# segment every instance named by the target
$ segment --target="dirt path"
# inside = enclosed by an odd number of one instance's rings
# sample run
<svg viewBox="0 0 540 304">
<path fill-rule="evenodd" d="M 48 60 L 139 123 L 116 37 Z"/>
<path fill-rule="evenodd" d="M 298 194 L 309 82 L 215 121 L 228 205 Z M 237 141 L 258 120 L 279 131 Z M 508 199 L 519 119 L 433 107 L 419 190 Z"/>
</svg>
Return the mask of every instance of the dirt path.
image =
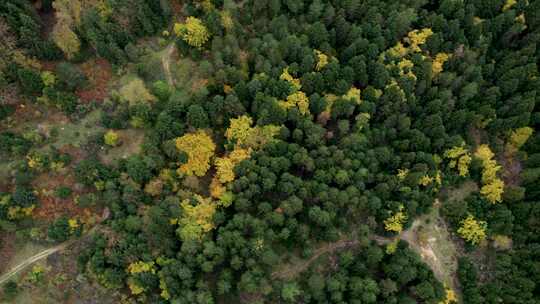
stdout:
<svg viewBox="0 0 540 304">
<path fill-rule="evenodd" d="M 295 277 L 298 274 L 308 269 L 311 264 L 312 263 L 324 254 L 347 248 L 354 247 L 358 244 L 358 240 L 342 240 L 337 242 L 333 243 L 326 244 L 316 250 L 312 257 L 308 259 L 294 265 L 289 265 L 282 271 L 277 271 L 272 273 L 272 278 L 286 279 Z"/>
<path fill-rule="evenodd" d="M 0 285 L 6 282 L 21 271 L 27 267 L 38 261 L 47 257 L 50 255 L 63 250 L 68 247 L 72 244 L 79 241 L 84 239 L 86 236 L 90 235 L 98 229 L 99 229 L 99 225 L 96 225 L 86 232 L 79 239 L 69 240 L 51 248 L 45 250 L 35 255 L 28 258 L 17 265 L 10 270 L 6 273 L 0 276 Z M 102 217 L 102 220 L 107 218 L 109 216 L 108 213 Z"/>
<path fill-rule="evenodd" d="M 162 63 L 166 78 L 169 85 L 170 86 L 174 86 L 174 80 L 171 73 L 170 68 L 170 64 L 171 58 L 175 50 L 175 46 L 172 42 L 166 49 L 161 59 L 162 59 Z"/>
<path fill-rule="evenodd" d="M 72 241 L 68 241 L 61 244 L 51 248 L 45 250 L 25 260 L 0 277 L 0 285 L 6 282 L 11 278 L 27 267 L 36 262 L 47 257 L 52 254 L 62 250 L 72 243 Z"/>
</svg>

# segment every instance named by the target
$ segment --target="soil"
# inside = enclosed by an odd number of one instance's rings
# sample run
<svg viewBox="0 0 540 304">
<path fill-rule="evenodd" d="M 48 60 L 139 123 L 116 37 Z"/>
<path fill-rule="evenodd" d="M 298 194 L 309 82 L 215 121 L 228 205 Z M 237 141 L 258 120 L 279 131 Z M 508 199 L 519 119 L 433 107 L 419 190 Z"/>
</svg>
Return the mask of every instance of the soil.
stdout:
<svg viewBox="0 0 540 304">
<path fill-rule="evenodd" d="M 110 80 L 112 76 L 112 69 L 110 63 L 106 60 L 102 58 L 93 59 L 84 63 L 80 66 L 87 78 L 89 83 L 87 87 L 76 91 L 77 95 L 83 103 L 87 103 L 91 101 L 95 101 L 102 102 L 108 95 L 108 91 Z"/>
</svg>

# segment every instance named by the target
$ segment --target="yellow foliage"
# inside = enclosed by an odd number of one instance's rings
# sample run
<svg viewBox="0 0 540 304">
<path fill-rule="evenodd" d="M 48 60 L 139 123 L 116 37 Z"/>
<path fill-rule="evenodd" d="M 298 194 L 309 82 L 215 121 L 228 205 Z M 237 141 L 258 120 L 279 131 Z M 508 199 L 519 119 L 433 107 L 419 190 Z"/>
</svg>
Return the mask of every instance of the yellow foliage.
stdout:
<svg viewBox="0 0 540 304">
<path fill-rule="evenodd" d="M 400 239 L 396 238 L 394 240 L 386 245 L 386 253 L 388 254 L 392 254 L 396 252 L 399 241 L 399 240 Z"/>
<path fill-rule="evenodd" d="M 45 86 L 49 87 L 54 85 L 56 81 L 56 77 L 55 76 L 52 72 L 48 71 L 45 71 L 41 73 L 41 78 Z"/>
<path fill-rule="evenodd" d="M 515 21 L 524 25 L 526 24 L 526 19 L 524 14 L 523 13 L 519 15 L 515 18 Z"/>
<path fill-rule="evenodd" d="M 445 158 L 454 159 L 458 158 L 463 155 L 469 152 L 468 151 L 468 150 L 462 146 L 455 146 L 450 149 L 446 150 L 443 155 Z"/>
<path fill-rule="evenodd" d="M 315 50 L 315 53 L 317 57 L 317 63 L 315 69 L 318 71 L 322 70 L 328 63 L 328 56 L 318 50 Z"/>
<path fill-rule="evenodd" d="M 112 15 L 113 11 L 111 7 L 108 2 L 109 1 L 103 0 L 99 0 L 96 4 L 96 6 L 95 6 L 100 16 L 103 20 L 105 20 Z"/>
<path fill-rule="evenodd" d="M 458 303 L 457 297 L 455 292 L 453 289 L 446 287 L 445 286 L 445 291 L 446 295 L 444 300 L 438 303 L 441 304 L 447 304 Z"/>
<path fill-rule="evenodd" d="M 506 1 L 503 7 L 502 6 L 502 10 L 503 12 L 508 10 L 514 6 L 517 2 L 517 0 L 506 0 Z"/>
<path fill-rule="evenodd" d="M 286 67 L 283 71 L 281 75 L 280 74 L 280 79 L 288 82 L 292 85 L 295 90 L 300 90 L 301 88 L 300 80 L 293 77 L 288 71 L 288 67 Z"/>
<path fill-rule="evenodd" d="M 497 173 L 501 168 L 493 158 L 494 154 L 487 145 L 481 145 L 475 153 L 475 156 L 480 159 L 481 159 L 483 167 L 482 176 L 482 181 L 484 185 L 481 189 L 480 192 L 489 202 L 494 203 L 500 202 L 502 199 L 502 195 L 504 191 L 504 182 L 497 177 Z"/>
<path fill-rule="evenodd" d="M 407 55 L 408 51 L 408 49 L 404 47 L 404 45 L 400 42 L 398 42 L 395 46 L 387 50 L 388 55 L 395 58 L 401 58 Z"/>
<path fill-rule="evenodd" d="M 28 162 L 27 163 L 30 168 L 38 170 L 42 169 L 44 165 L 44 161 L 41 155 L 37 154 L 32 154 L 34 155 L 28 155 L 27 158 Z"/>
<path fill-rule="evenodd" d="M 435 177 L 435 181 L 439 186 L 442 185 L 442 179 L 441 174 L 439 170 L 437 170 Z"/>
<path fill-rule="evenodd" d="M 397 176 L 399 179 L 400 180 L 404 180 L 408 174 L 409 173 L 409 169 L 398 169 L 398 172 Z"/>
<path fill-rule="evenodd" d="M 111 130 L 110 130 L 104 134 L 104 140 L 105 144 L 111 146 L 115 146 L 118 144 L 118 140 L 119 138 L 118 133 L 115 132 Z"/>
<path fill-rule="evenodd" d="M 421 177 L 419 181 L 418 180 L 419 185 L 426 186 L 430 185 L 433 182 L 434 178 L 427 175 L 425 175 Z"/>
<path fill-rule="evenodd" d="M 433 33 L 431 29 L 429 28 L 423 28 L 425 29 L 418 30 L 414 30 L 408 33 L 407 38 L 406 36 L 405 41 L 409 43 L 409 48 L 414 52 L 419 52 L 421 51 L 420 46 L 424 44 L 427 40 Z"/>
<path fill-rule="evenodd" d="M 177 149 L 186 153 L 188 157 L 187 163 L 181 165 L 178 171 L 187 175 L 204 176 L 207 171 L 210 167 L 210 161 L 215 152 L 216 146 L 209 135 L 207 135 L 204 131 L 200 130 L 194 133 L 187 134 L 175 140 Z"/>
<path fill-rule="evenodd" d="M 199 18 L 192 17 L 188 17 L 185 23 L 176 23 L 174 26 L 174 30 L 175 34 L 191 46 L 195 47 L 200 48 L 207 42 L 210 37 L 210 35 L 206 27 Z"/>
<path fill-rule="evenodd" d="M 501 202 L 502 200 L 502 195 L 504 191 L 504 182 L 500 179 L 496 178 L 489 183 L 484 185 L 481 189 L 480 192 L 489 202 L 494 203 Z"/>
<path fill-rule="evenodd" d="M 494 244 L 493 242 L 493 246 L 497 249 L 503 250 L 507 250 L 511 249 L 512 245 L 512 240 L 510 237 L 503 235 L 495 235 L 492 237 Z"/>
<path fill-rule="evenodd" d="M 349 90 L 344 96 L 343 94 L 343 98 L 347 99 L 351 99 L 355 101 L 356 101 L 357 105 L 361 103 L 361 90 L 353 86 Z"/>
<path fill-rule="evenodd" d="M 445 62 L 449 60 L 450 57 L 451 56 L 446 53 L 438 53 L 433 60 L 432 65 L 432 70 L 433 76 L 436 76 L 443 71 L 443 66 Z"/>
<path fill-rule="evenodd" d="M 221 19 L 221 23 L 223 27 L 227 30 L 231 30 L 233 28 L 234 24 L 233 20 L 229 11 L 227 10 L 220 12 Z"/>
<path fill-rule="evenodd" d="M 461 225 L 457 231 L 460 236 L 467 241 L 474 245 L 478 244 L 486 238 L 486 234 L 487 224 L 485 221 L 479 221 L 474 218 L 474 216 L 469 214 L 467 218 L 461 221 Z"/>
<path fill-rule="evenodd" d="M 403 58 L 398 64 L 399 70 L 400 68 L 400 73 L 404 73 L 402 72 L 406 69 L 410 69 L 409 70 L 413 68 L 414 67 L 414 63 L 411 61 L 407 59 Z"/>
<path fill-rule="evenodd" d="M 252 126 L 253 122 L 252 118 L 246 115 L 244 115 L 237 118 L 231 119 L 229 128 L 225 131 L 225 136 L 229 141 L 234 140 L 240 145 L 246 142 L 252 131 Z"/>
<path fill-rule="evenodd" d="M 493 152 L 491 150 L 488 145 L 483 144 L 478 147 L 476 153 L 475 151 L 475 156 L 483 161 L 487 161 L 492 159 L 494 156 Z"/>
<path fill-rule="evenodd" d="M 35 208 L 35 205 L 32 205 L 28 207 L 12 206 L 11 205 L 8 209 L 8 218 L 12 220 L 30 216 Z"/>
<path fill-rule="evenodd" d="M 247 149 L 237 148 L 231 152 L 227 157 L 217 158 L 215 162 L 217 171 L 216 176 L 221 183 L 225 183 L 233 181 L 235 177 L 234 174 L 234 167 L 243 160 L 244 160 L 250 157 L 251 150 Z"/>
<path fill-rule="evenodd" d="M 139 102 L 151 102 L 157 99 L 147 90 L 145 85 L 143 81 L 139 78 L 135 78 L 127 84 L 122 87 L 119 91 L 120 95 L 123 100 L 128 101 L 132 105 Z"/>
<path fill-rule="evenodd" d="M 178 222 L 180 226 L 178 232 L 182 240 L 199 240 L 206 233 L 210 231 L 214 228 L 213 218 L 216 210 L 217 205 L 208 198 L 204 198 L 199 195 L 195 195 L 195 198 L 199 204 L 193 206 L 190 200 L 184 200 L 181 205 L 183 213 Z"/>
<path fill-rule="evenodd" d="M 243 115 L 238 118 L 230 120 L 230 125 L 225 133 L 225 137 L 229 140 L 234 140 L 238 146 L 256 149 L 264 145 L 273 139 L 278 133 L 281 127 L 272 125 L 270 125 L 251 127 L 253 121 L 249 116 Z"/>
<path fill-rule="evenodd" d="M 233 90 L 231 86 L 226 84 L 223 85 L 223 90 L 225 94 L 231 94 L 229 93 L 233 92 Z"/>
<path fill-rule="evenodd" d="M 404 206 L 401 206 L 399 211 L 392 216 L 384 220 L 385 228 L 388 231 L 392 231 L 400 234 L 403 229 L 403 225 L 406 221 L 407 219 L 407 215 L 402 211 L 403 207 Z"/>
<path fill-rule="evenodd" d="M 128 267 L 128 272 L 131 274 L 135 274 L 139 273 L 148 272 L 155 273 L 155 264 L 153 261 L 149 262 L 138 261 L 131 263 Z"/>
<path fill-rule="evenodd" d="M 154 178 L 147 184 L 146 185 L 144 189 L 145 193 L 147 193 L 152 196 L 158 196 L 162 193 L 163 187 L 163 181 L 159 178 Z"/>
<path fill-rule="evenodd" d="M 209 187 L 210 189 L 210 193 L 213 198 L 219 199 L 226 191 L 226 189 L 217 177 L 214 177 L 211 182 Z"/>
<path fill-rule="evenodd" d="M 305 93 L 301 91 L 298 91 L 288 96 L 286 101 L 281 101 L 280 100 L 279 105 L 285 109 L 289 109 L 294 107 L 298 108 L 300 113 L 304 115 L 309 113 L 309 100 Z"/>
<path fill-rule="evenodd" d="M 512 146 L 516 149 L 517 149 L 521 148 L 533 133 L 535 131 L 530 127 L 523 127 L 515 130 L 511 132 L 509 143 Z"/>
<path fill-rule="evenodd" d="M 161 290 L 160 296 L 164 299 L 167 300 L 171 299 L 170 298 L 170 294 L 169 294 L 167 286 L 165 281 L 163 277 L 164 276 L 160 276 L 160 279 L 159 286 Z"/>
<path fill-rule="evenodd" d="M 140 286 L 136 283 L 131 279 L 132 278 L 128 279 L 128 285 L 133 295 L 137 295 L 142 293 L 146 290 L 144 288 Z"/>
<path fill-rule="evenodd" d="M 59 22 L 53 27 L 52 38 L 56 44 L 64 53 L 67 57 L 69 59 L 73 58 L 75 54 L 79 52 L 81 44 L 78 37 L 68 25 L 64 23 Z"/>
<path fill-rule="evenodd" d="M 477 16 L 474 16 L 473 19 L 473 24 L 476 25 L 480 24 L 485 20 Z"/>
<path fill-rule="evenodd" d="M 469 172 L 469 166 L 472 160 L 472 158 L 468 153 L 466 154 L 461 156 L 459 159 L 457 164 L 458 168 L 459 175 L 463 177 L 467 176 Z"/>
<path fill-rule="evenodd" d="M 69 228 L 70 226 L 71 231 L 73 231 L 79 227 L 80 225 L 77 219 L 69 219 L 68 222 Z"/>
<path fill-rule="evenodd" d="M 81 43 L 78 37 L 73 30 L 73 28 L 79 25 L 81 21 L 81 10 L 82 8 L 80 0 L 57 0 L 53 2 L 53 6 L 56 12 L 56 17 L 57 21 L 52 30 L 52 39 L 57 45 L 66 55 L 70 60 L 77 53 L 79 52 Z"/>
</svg>

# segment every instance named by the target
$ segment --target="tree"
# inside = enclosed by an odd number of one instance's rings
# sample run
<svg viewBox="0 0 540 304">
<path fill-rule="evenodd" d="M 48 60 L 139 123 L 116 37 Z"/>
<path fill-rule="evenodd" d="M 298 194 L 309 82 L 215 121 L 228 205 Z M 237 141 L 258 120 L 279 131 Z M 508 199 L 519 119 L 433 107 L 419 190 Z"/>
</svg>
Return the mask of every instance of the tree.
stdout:
<svg viewBox="0 0 540 304">
<path fill-rule="evenodd" d="M 117 133 L 112 130 L 108 130 L 104 135 L 104 140 L 105 144 L 113 147 L 118 145 L 119 138 L 118 133 Z"/>
<path fill-rule="evenodd" d="M 467 241 L 474 245 L 478 244 L 486 238 L 486 234 L 487 224 L 485 221 L 480 221 L 475 219 L 473 215 L 469 214 L 466 219 L 462 220 L 459 228 L 457 231 L 460 236 Z"/>
<path fill-rule="evenodd" d="M 509 142 L 508 144 L 516 150 L 521 148 L 533 133 L 535 131 L 530 127 L 523 127 L 512 131 L 512 132 L 510 136 Z"/>
<path fill-rule="evenodd" d="M 12 299 L 17 295 L 18 291 L 18 284 L 14 281 L 11 280 L 7 281 L 3 287 L 3 292 L 4 296 L 7 300 L 11 300 Z"/>
<path fill-rule="evenodd" d="M 188 124 L 193 127 L 198 129 L 203 128 L 207 128 L 209 125 L 209 119 L 207 114 L 203 107 L 197 104 L 193 105 L 191 105 L 188 109 L 187 116 L 186 116 Z"/>
<path fill-rule="evenodd" d="M 200 19 L 191 16 L 187 18 L 185 23 L 176 23 L 174 26 L 174 30 L 175 34 L 191 46 L 198 48 L 202 48 L 203 45 L 207 42 L 210 37 L 210 35 L 207 29 Z"/>
<path fill-rule="evenodd" d="M 301 290 L 296 282 L 288 282 L 283 285 L 281 293 L 281 296 L 285 301 L 290 302 L 294 302 L 297 297 L 301 294 Z"/>
<path fill-rule="evenodd" d="M 81 44 L 79 38 L 71 28 L 69 24 L 59 21 L 54 26 L 52 34 L 52 38 L 56 44 L 64 53 L 68 59 L 72 59 L 80 50 Z"/>
<path fill-rule="evenodd" d="M 399 233 L 401 233 L 403 229 L 403 225 L 406 221 L 407 219 L 407 215 L 402 211 L 403 207 L 404 206 L 401 206 L 399 211 L 393 215 L 388 218 L 384 220 L 385 228 L 388 231 Z"/>
<path fill-rule="evenodd" d="M 188 175 L 204 176 L 210 166 L 210 161 L 214 154 L 216 146 L 209 135 L 205 131 L 199 130 L 194 133 L 190 133 L 176 139 L 175 141 L 177 149 L 186 153 L 188 157 L 188 161 L 179 167 L 178 172 Z"/>
<path fill-rule="evenodd" d="M 81 44 L 78 37 L 72 29 L 81 23 L 81 14 L 82 6 L 80 0 L 57 0 L 52 4 L 56 11 L 56 19 L 57 21 L 53 28 L 52 37 L 57 46 L 65 53 L 68 59 L 70 59 L 79 52 Z"/>
<path fill-rule="evenodd" d="M 189 200 L 185 200 L 181 203 L 182 215 L 178 220 L 179 227 L 176 232 L 183 241 L 200 240 L 204 234 L 210 231 L 214 228 L 214 224 L 213 220 L 217 205 L 211 199 L 203 197 L 199 195 L 195 195 L 193 199 Z"/>
</svg>

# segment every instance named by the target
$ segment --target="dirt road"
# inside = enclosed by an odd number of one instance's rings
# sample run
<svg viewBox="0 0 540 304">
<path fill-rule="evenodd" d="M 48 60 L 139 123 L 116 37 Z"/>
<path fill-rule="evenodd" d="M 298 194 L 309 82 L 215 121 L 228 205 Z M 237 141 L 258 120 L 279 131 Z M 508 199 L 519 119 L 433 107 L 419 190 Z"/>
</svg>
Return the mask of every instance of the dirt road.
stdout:
<svg viewBox="0 0 540 304">
<path fill-rule="evenodd" d="M 45 250 L 35 255 L 30 257 L 19 264 L 6 273 L 0 276 L 0 285 L 6 282 L 11 278 L 27 267 L 36 262 L 47 257 L 48 256 L 54 253 L 62 250 L 72 243 L 72 241 L 68 241 L 61 244 L 51 248 Z"/>
<path fill-rule="evenodd" d="M 170 68 L 170 64 L 171 58 L 175 50 L 175 44 L 171 43 L 166 49 L 163 56 L 162 57 L 162 63 L 166 78 L 168 83 L 170 87 L 174 86 L 174 80 L 171 73 Z"/>
</svg>

